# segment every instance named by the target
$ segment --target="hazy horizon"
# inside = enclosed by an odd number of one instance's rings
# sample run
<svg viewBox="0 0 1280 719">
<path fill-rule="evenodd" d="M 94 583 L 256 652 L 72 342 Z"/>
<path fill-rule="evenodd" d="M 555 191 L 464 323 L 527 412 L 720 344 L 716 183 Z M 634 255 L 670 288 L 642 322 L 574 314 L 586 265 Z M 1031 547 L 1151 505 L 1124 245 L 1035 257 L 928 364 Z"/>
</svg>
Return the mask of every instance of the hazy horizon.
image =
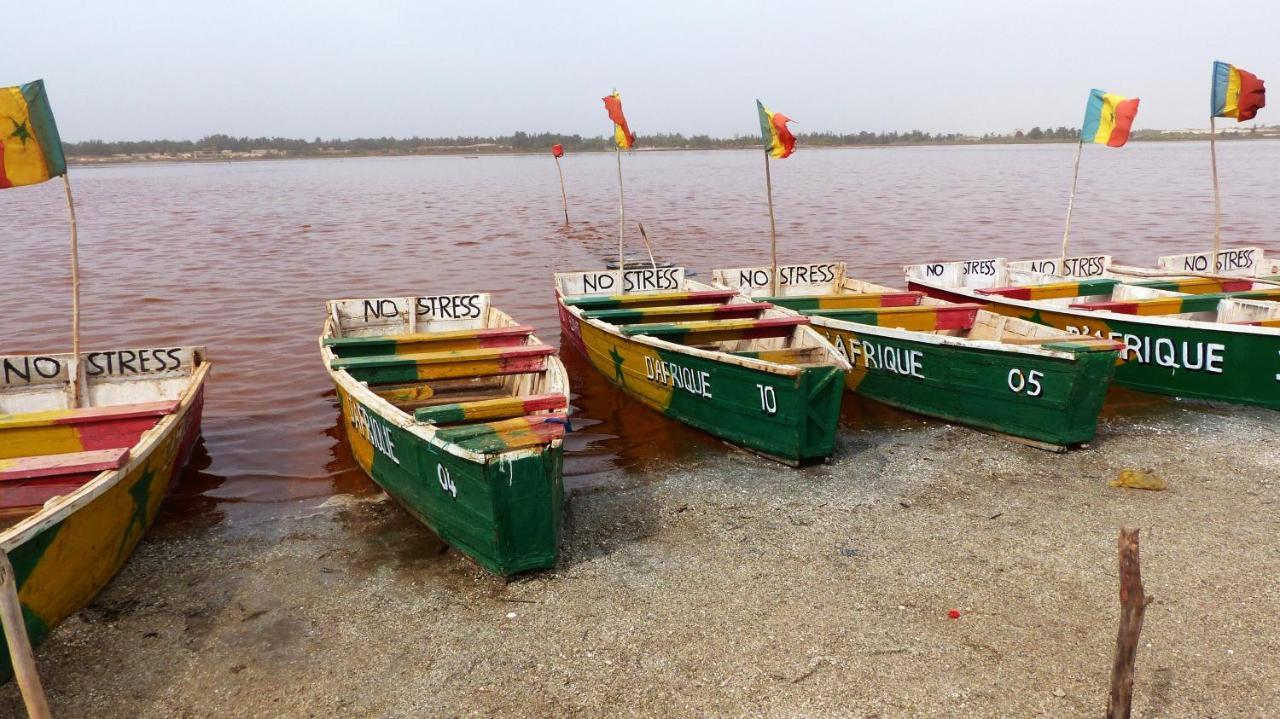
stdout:
<svg viewBox="0 0 1280 719">
<path fill-rule="evenodd" d="M 507 3 L 423 4 L 387 1 L 363 6 L 288 1 L 266 4 L 235 1 L 196 10 L 153 2 L 53 3 L 25 8 L 23 26 L 40 30 L 6 37 L 4 86 L 44 78 L 64 141 L 194 139 L 211 134 L 303 138 L 500 136 L 519 131 L 601 136 L 610 130 L 599 99 L 614 86 L 621 92 L 633 130 L 643 135 L 670 132 L 728 137 L 756 133 L 755 98 L 796 119 L 796 132 L 919 131 L 978 135 L 1080 124 L 1090 87 L 1143 98 L 1135 128 L 1183 129 L 1206 126 L 1211 63 L 1218 58 L 1269 78 L 1280 70 L 1280 51 L 1269 36 L 1280 18 L 1280 6 L 1258 2 L 1188 9 L 1147 1 L 1129 4 L 1086 2 L 1055 8 L 1039 2 L 909 3 L 858 8 L 836 3 L 656 3 L 638 8 L 566 1 L 541 7 Z M 1263 110 L 1257 124 L 1280 124 Z"/>
</svg>

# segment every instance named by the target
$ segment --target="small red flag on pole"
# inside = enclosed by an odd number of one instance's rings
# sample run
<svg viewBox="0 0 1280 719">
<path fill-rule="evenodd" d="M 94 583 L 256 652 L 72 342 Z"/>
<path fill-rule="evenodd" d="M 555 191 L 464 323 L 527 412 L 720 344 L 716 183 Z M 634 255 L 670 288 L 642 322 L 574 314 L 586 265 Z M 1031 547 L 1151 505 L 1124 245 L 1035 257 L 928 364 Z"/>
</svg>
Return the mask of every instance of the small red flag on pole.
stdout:
<svg viewBox="0 0 1280 719">
<path fill-rule="evenodd" d="M 558 143 L 552 146 L 551 151 L 556 164 L 561 186 L 565 221 L 565 225 L 569 226 L 569 218 L 567 206 L 567 195 L 564 182 L 563 172 L 558 159 L 564 156 L 564 149 L 562 144 Z"/>
</svg>

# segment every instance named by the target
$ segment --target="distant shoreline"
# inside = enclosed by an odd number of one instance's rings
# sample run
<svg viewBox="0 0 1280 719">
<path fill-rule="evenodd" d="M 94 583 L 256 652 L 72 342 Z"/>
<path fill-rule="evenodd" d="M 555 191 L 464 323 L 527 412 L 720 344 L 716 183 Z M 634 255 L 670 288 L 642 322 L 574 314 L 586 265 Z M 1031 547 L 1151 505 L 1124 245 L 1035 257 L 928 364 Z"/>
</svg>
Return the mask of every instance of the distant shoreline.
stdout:
<svg viewBox="0 0 1280 719">
<path fill-rule="evenodd" d="M 519 150 L 511 148 L 491 148 L 461 147 L 432 149 L 428 151 L 333 151 L 293 154 L 285 152 L 227 151 L 214 155 L 192 156 L 188 153 L 139 153 L 105 156 L 67 155 L 68 164 L 79 166 L 103 166 L 158 163 L 163 164 L 208 164 L 259 161 L 384 157 L 475 157 L 538 156 L 549 154 L 549 150 Z M 1074 144 L 1078 140 L 1061 138 L 1025 139 L 1006 138 L 992 139 L 864 144 L 809 144 L 805 149 L 876 149 L 897 148 Z M 1169 133 L 1158 131 L 1143 131 L 1143 136 L 1135 134 L 1131 141 L 1136 143 L 1201 142 L 1208 140 L 1207 134 Z M 688 145 L 681 147 L 637 147 L 636 152 L 736 151 L 754 149 L 749 146 Z M 1273 133 L 1219 132 L 1218 139 L 1225 142 L 1260 140 L 1280 140 L 1280 132 Z M 606 154 L 613 150 L 579 149 L 571 154 Z"/>
</svg>

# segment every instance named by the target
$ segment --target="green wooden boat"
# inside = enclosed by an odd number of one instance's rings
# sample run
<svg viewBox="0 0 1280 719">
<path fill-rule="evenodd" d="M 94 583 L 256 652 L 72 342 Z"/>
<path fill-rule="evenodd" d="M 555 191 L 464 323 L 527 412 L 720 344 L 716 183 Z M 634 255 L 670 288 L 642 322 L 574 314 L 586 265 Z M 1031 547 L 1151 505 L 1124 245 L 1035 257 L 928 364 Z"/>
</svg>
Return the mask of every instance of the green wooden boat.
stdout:
<svg viewBox="0 0 1280 719">
<path fill-rule="evenodd" d="M 322 357 L 338 392 L 345 431 L 356 461 L 375 482 L 445 541 L 491 572 L 502 576 L 554 566 L 557 560 L 563 501 L 562 466 L 569 391 L 567 376 L 553 348 L 539 342 L 530 326 L 521 325 L 491 305 L 488 293 L 462 295 L 332 300 L 320 341 Z"/>
<path fill-rule="evenodd" d="M 1110 277 L 1063 281 L 1061 277 L 1023 273 L 1009 269 L 1001 258 L 911 265 L 905 268 L 909 289 L 924 291 L 932 297 L 955 302 L 982 302 L 1001 315 L 1022 318 L 1078 334 L 1118 340 L 1123 346 L 1115 378 L 1116 383 L 1143 391 L 1182 397 L 1214 400 L 1280 409 L 1280 290 L 1275 284 L 1244 278 L 1179 277 L 1141 280 Z"/>
<path fill-rule="evenodd" d="M 777 306 L 789 307 L 810 316 L 814 328 L 837 346 L 853 365 L 845 380 L 847 389 L 895 407 L 997 433 L 1047 449 L 1063 449 L 1093 440 L 1098 416 L 1116 365 L 1117 342 L 1081 337 L 1023 320 L 1004 317 L 971 303 L 955 304 L 927 298 L 922 292 L 902 291 L 848 278 L 844 262 L 778 266 L 778 294 L 772 294 L 772 270 L 768 267 L 715 270 L 715 283 Z"/>
<path fill-rule="evenodd" d="M 683 268 L 659 268 L 560 273 L 555 276 L 563 341 L 575 346 L 608 381 L 654 410 L 765 456 L 792 465 L 821 460 L 832 454 L 840 404 L 841 381 L 850 364 L 796 312 L 752 302 L 731 290 L 718 290 L 685 278 Z"/>
</svg>

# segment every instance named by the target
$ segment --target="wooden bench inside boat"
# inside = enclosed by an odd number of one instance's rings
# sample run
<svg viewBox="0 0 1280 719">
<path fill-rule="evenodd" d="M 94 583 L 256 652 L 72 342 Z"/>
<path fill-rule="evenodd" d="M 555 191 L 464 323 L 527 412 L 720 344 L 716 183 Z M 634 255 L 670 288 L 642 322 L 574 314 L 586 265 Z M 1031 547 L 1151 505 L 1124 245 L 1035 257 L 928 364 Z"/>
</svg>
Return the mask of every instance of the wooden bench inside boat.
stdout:
<svg viewBox="0 0 1280 719">
<path fill-rule="evenodd" d="M 794 347 L 774 349 L 733 351 L 729 353 L 735 356 L 760 360 L 777 364 L 796 366 L 825 365 L 831 363 L 827 358 L 827 351 L 825 347 L 816 346 L 812 347 Z"/>
<path fill-rule="evenodd" d="M 0 460 L 0 482 L 43 478 L 71 474 L 97 473 L 103 471 L 117 469 L 124 465 L 130 455 L 130 447 L 56 454 L 38 455 L 4 460 Z"/>
<path fill-rule="evenodd" d="M 984 305 L 975 303 L 833 310 L 803 310 L 802 314 L 884 327 L 926 332 L 952 330 L 966 330 L 973 327 L 978 311 L 984 309 Z"/>
<path fill-rule="evenodd" d="M 894 291 L 875 293 L 836 293 L 762 297 L 758 299 L 764 302 L 772 302 L 794 310 L 817 309 L 841 309 L 910 306 L 919 305 L 926 293 L 915 291 Z"/>
<path fill-rule="evenodd" d="M 1158 315 L 1183 314 L 1201 312 L 1215 312 L 1220 301 L 1227 299 L 1254 299 L 1259 300 L 1280 299 L 1280 288 L 1275 289 L 1151 298 L 1127 300 L 1075 303 L 1069 307 L 1096 311 L 1102 310 L 1126 314 L 1145 315 Z"/>
<path fill-rule="evenodd" d="M 516 325 L 517 326 L 453 330 L 434 332 L 330 338 L 324 339 L 324 345 L 330 347 L 338 357 L 368 356 L 411 354 L 417 351 L 438 351 L 523 345 L 535 330 L 532 326 Z"/>
<path fill-rule="evenodd" d="M 180 403 L 176 400 L 118 405 L 64 409 L 0 415 L 0 460 L 17 457 L 75 452 L 87 449 L 105 449 L 121 447 L 131 447 L 136 444 L 142 433 L 154 426 L 163 417 L 176 411 Z M 51 431 L 55 426 L 65 429 Z"/>
<path fill-rule="evenodd" d="M 1092 279 L 1032 285 L 1022 285 L 991 288 L 981 288 L 976 290 L 977 294 L 1005 296 L 1011 299 L 1036 300 L 1078 297 L 1085 296 L 1110 295 L 1116 286 L 1121 284 L 1120 280 L 1108 278 L 1096 278 Z"/>
<path fill-rule="evenodd" d="M 643 335 L 686 344 L 695 344 L 765 338 L 790 337 L 798 326 L 809 325 L 808 317 L 785 316 L 759 319 L 735 319 L 622 325 L 618 329 L 628 336 Z"/>
<path fill-rule="evenodd" d="M 717 302 L 724 303 L 738 295 L 737 290 L 725 289 L 723 290 L 707 290 L 647 293 L 626 295 L 585 295 L 562 298 L 565 305 L 585 309 L 609 309 L 627 307 L 644 307 Z"/>
<path fill-rule="evenodd" d="M 563 409 L 567 408 L 567 399 L 563 394 L 553 393 L 455 402 L 417 409 L 415 413 L 415 420 L 420 423 L 444 424 L 461 422 L 488 421 L 513 418 L 532 414 L 536 412 Z"/>
<path fill-rule="evenodd" d="M 483 453 L 495 453 L 545 444 L 563 437 L 568 425 L 567 415 L 563 413 L 550 413 L 476 424 L 472 424 L 440 429 L 437 435 L 440 439 L 456 444 L 471 451 Z"/>
<path fill-rule="evenodd" d="M 345 370 L 355 379 L 372 384 L 405 383 L 440 379 L 482 377 L 538 372 L 545 370 L 547 356 L 554 354 L 556 349 L 548 345 L 539 344 L 514 347 L 486 348 L 378 356 L 339 358 L 332 360 L 331 368 Z"/>
<path fill-rule="evenodd" d="M 647 322 L 686 321 L 749 317 L 754 317 L 775 306 L 767 302 L 749 303 L 745 302 L 737 304 L 698 304 L 598 310 L 587 311 L 582 314 L 586 319 L 596 319 L 612 324 L 623 324 Z"/>
<path fill-rule="evenodd" d="M 1253 289 L 1255 281 L 1249 278 L 1227 278 L 1190 277 L 1174 279 L 1156 279 L 1125 282 L 1129 285 L 1153 289 L 1195 294 L 1216 293 L 1246 291 Z"/>
</svg>

